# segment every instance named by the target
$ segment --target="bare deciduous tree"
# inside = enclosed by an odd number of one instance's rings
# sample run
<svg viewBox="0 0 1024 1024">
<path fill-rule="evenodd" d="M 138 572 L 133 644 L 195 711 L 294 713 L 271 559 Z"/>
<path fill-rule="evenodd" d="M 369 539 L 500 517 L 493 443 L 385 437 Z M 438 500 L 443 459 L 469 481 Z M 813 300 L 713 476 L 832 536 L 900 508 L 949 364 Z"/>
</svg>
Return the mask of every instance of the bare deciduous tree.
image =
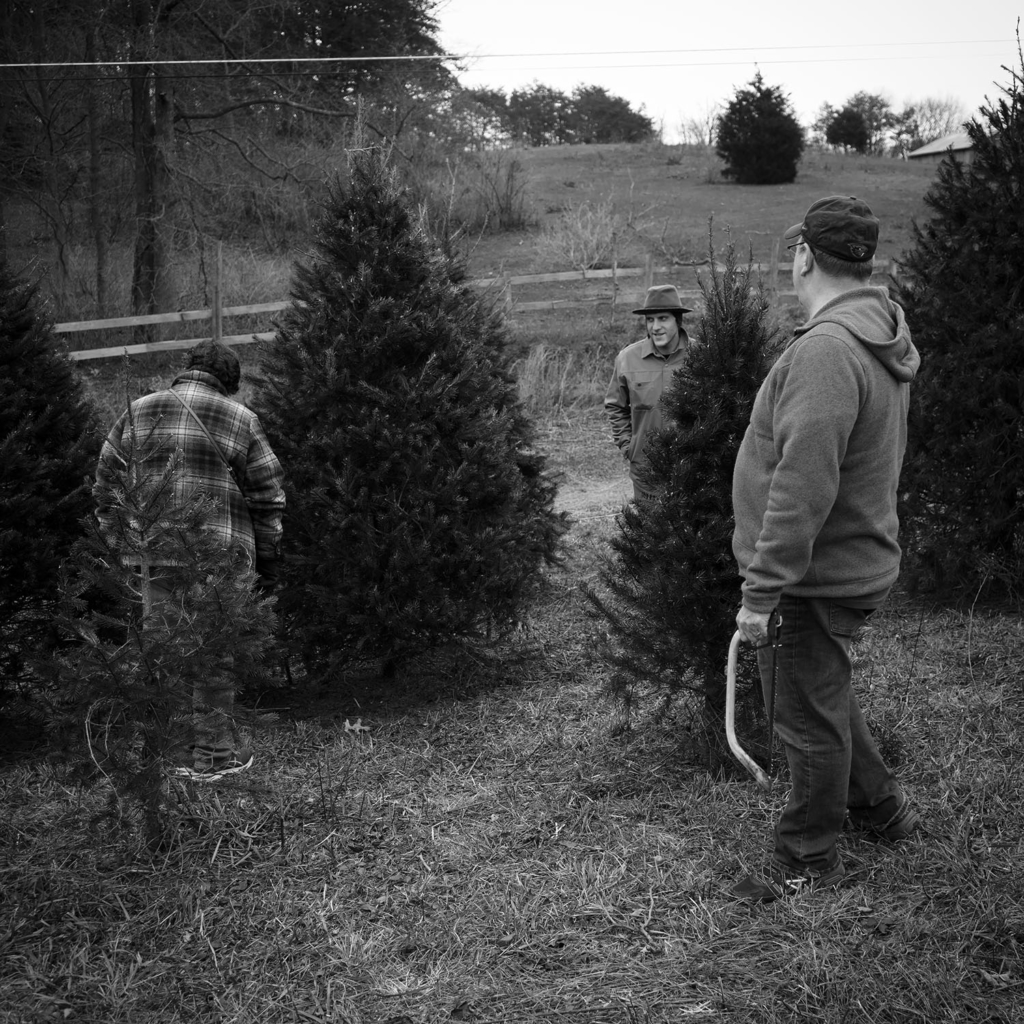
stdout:
<svg viewBox="0 0 1024 1024">
<path fill-rule="evenodd" d="M 836 116 L 837 110 L 828 102 L 824 102 L 817 111 L 810 127 L 808 140 L 811 145 L 822 146 L 828 145 L 827 138 L 828 130 Z"/>
<path fill-rule="evenodd" d="M 935 97 L 927 97 L 915 103 L 914 106 L 919 133 L 920 145 L 964 130 L 964 123 L 967 119 L 962 103 L 951 95 L 943 98 Z"/>
<path fill-rule="evenodd" d="M 718 102 L 705 101 L 704 106 L 694 114 L 684 117 L 680 125 L 680 139 L 685 144 L 707 147 L 713 146 L 715 142 L 715 132 L 718 120 L 723 111 L 722 105 Z"/>
<path fill-rule="evenodd" d="M 252 182 L 294 179 L 297 152 L 316 143 L 327 149 L 339 135 L 338 124 L 359 121 L 371 131 L 395 137 L 417 112 L 432 109 L 434 96 L 454 83 L 435 38 L 437 0 L 336 0 L 332 3 L 285 0 L 36 0 L 32 3 L 0 2 L 0 201 L 35 210 L 61 266 L 82 212 L 87 211 L 94 245 L 125 203 L 132 206 L 132 313 L 143 314 L 173 307 L 178 293 L 170 277 L 173 249 L 183 244 L 182 233 L 215 235 L 219 227 L 229 232 L 247 215 L 241 207 L 257 192 Z M 392 63 L 354 59 L 366 56 L 437 56 L 437 61 Z M 226 203 L 233 172 L 240 167 L 249 178 L 248 186 Z M 96 303 L 104 306 L 103 254 L 97 251 Z M 385 127 L 376 129 L 366 109 L 379 111 Z"/>
</svg>

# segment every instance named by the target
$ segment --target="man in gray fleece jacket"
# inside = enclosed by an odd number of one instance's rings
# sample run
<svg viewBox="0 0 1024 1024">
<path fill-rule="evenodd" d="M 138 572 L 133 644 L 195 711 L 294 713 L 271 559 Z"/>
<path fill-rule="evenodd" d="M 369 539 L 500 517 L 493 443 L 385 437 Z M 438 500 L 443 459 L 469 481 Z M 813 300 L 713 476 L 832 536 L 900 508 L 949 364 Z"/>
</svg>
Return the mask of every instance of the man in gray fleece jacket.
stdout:
<svg viewBox="0 0 1024 1024">
<path fill-rule="evenodd" d="M 737 897 L 764 902 L 807 889 L 839 885 L 845 873 L 835 842 L 846 818 L 890 840 L 903 839 L 917 828 L 918 818 L 878 751 L 852 688 L 851 637 L 884 600 L 899 571 L 897 489 L 906 443 L 909 386 L 920 363 L 901 310 L 882 288 L 868 286 L 879 223 L 865 203 L 853 197 L 834 196 L 814 202 L 801 222 L 785 232 L 793 258 L 793 286 L 809 317 L 766 378 L 758 394 L 736 462 L 733 482 L 734 552 L 744 583 L 737 625 L 745 640 L 756 644 L 766 705 L 771 698 L 774 643 L 777 660 L 775 728 L 785 747 L 792 780 L 791 796 L 776 826 L 773 858 L 766 874 L 744 877 L 732 890 Z"/>
</svg>

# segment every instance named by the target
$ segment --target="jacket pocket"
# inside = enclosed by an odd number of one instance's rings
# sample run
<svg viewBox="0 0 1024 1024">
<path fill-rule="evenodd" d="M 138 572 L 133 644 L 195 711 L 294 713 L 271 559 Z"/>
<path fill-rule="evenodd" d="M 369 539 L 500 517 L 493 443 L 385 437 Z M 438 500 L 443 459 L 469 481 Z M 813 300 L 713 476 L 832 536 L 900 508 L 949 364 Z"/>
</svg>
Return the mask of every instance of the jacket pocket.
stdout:
<svg viewBox="0 0 1024 1024">
<path fill-rule="evenodd" d="M 629 382 L 630 403 L 633 408 L 639 410 L 647 410 L 653 407 L 659 397 L 656 387 L 656 382 L 651 380 L 638 380 L 634 379 Z"/>
<path fill-rule="evenodd" d="M 831 633 L 836 636 L 851 637 L 864 625 L 871 612 L 867 609 L 853 608 L 839 604 L 830 602 L 829 609 L 829 624 Z"/>
</svg>

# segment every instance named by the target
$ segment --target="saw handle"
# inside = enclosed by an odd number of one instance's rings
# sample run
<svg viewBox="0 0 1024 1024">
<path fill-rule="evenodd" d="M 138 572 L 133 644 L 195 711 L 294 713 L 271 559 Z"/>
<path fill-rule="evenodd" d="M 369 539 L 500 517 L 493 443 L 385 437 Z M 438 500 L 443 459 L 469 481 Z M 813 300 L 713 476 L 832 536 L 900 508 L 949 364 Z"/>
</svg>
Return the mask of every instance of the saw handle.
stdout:
<svg viewBox="0 0 1024 1024">
<path fill-rule="evenodd" d="M 736 737 L 735 726 L 736 670 L 739 643 L 743 637 L 738 629 L 732 637 L 728 653 L 725 722 L 727 740 L 731 751 L 764 790 L 770 792 L 772 787 L 771 779 L 743 748 Z"/>
</svg>

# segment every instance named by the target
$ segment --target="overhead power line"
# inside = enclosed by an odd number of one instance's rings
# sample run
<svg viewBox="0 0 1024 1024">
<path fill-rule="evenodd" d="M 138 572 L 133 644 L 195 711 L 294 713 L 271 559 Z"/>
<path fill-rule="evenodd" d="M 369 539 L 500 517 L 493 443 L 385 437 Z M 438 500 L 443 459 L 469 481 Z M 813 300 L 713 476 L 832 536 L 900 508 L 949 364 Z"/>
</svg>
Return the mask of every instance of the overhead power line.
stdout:
<svg viewBox="0 0 1024 1024">
<path fill-rule="evenodd" d="M 4 62 L 0 67 L 12 69 L 38 69 L 152 66 L 294 64 L 310 63 L 325 64 L 425 61 L 465 61 L 583 57 L 642 56 L 646 55 L 732 53 L 768 53 L 782 51 L 900 48 L 955 45 L 960 48 L 972 45 L 1006 44 L 1005 39 L 880 42 L 857 44 L 813 44 L 751 47 L 696 47 L 675 49 L 554 51 L 513 53 L 390 55 L 377 55 L 330 57 L 210 58 L 135 60 L 40 62 Z M 677 62 L 655 65 L 592 65 L 596 67 L 677 66 L 713 66 L 737 61 L 691 63 Z M 858 61 L 878 59 L 906 59 L 907 53 L 891 57 L 817 58 L 787 62 L 810 62 L 827 60 Z M 763 63 L 781 63 L 776 60 Z"/>
<path fill-rule="evenodd" d="M 246 61 L 141 61 L 23 65 L 0 65 L 0 70 L 19 68 L 23 75 L 34 69 L 48 69 L 44 79 L 38 76 L 6 78 L 10 82 L 23 83 L 44 81 L 49 82 L 100 81 L 121 79 L 125 70 L 163 66 L 197 65 L 237 66 L 239 70 L 208 71 L 178 74 L 179 79 L 192 81 L 238 77 L 245 67 L 289 62 L 300 63 L 338 64 L 342 60 L 355 63 L 389 60 L 455 60 L 447 57 L 405 57 L 401 58 L 352 58 L 291 60 L 286 58 Z M 506 74 L 512 72 L 543 72 L 677 69 L 740 66 L 791 66 L 795 65 L 948 60 L 948 54 L 894 54 L 886 56 L 783 58 L 769 59 L 747 57 L 730 60 L 626 63 L 616 64 L 605 63 L 560 65 L 546 64 L 522 66 L 495 65 L 477 69 L 476 74 Z M 324 81 L 342 77 L 343 71 L 322 68 L 315 70 L 278 69 L 276 74 L 291 78 L 316 78 Z M 976 53 L 974 57 L 999 58 L 1002 53 Z M 60 70 L 78 69 L 78 74 L 54 74 Z M 275 73 L 265 69 L 258 74 L 270 75 Z M 96 72 L 86 72 L 94 67 Z"/>
<path fill-rule="evenodd" d="M 561 65 L 503 66 L 483 69 L 483 74 L 492 71 L 506 73 L 512 71 L 555 71 L 641 69 L 720 67 L 736 65 L 783 65 L 837 63 L 866 63 L 880 61 L 941 60 L 949 59 L 945 54 L 909 56 L 903 55 L 865 57 L 830 57 L 787 59 L 755 59 L 658 63 L 618 64 L 585 64 Z M 999 57 L 998 53 L 991 54 L 978 54 L 974 56 Z"/>
</svg>

